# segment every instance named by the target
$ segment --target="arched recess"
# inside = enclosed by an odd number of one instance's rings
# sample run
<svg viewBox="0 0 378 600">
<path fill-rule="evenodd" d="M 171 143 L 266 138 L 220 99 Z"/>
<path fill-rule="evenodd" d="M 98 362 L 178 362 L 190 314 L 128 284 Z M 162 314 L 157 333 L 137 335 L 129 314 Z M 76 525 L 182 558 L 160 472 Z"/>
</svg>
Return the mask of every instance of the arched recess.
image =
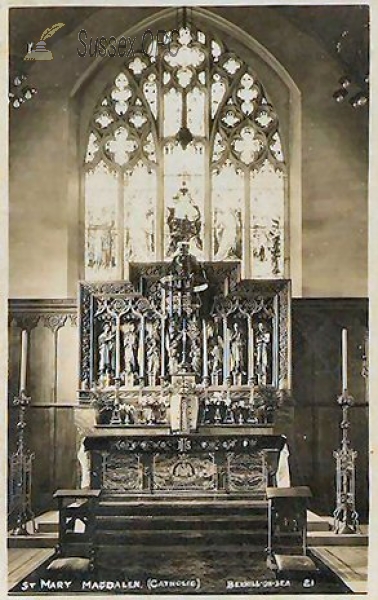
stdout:
<svg viewBox="0 0 378 600">
<path fill-rule="evenodd" d="M 300 93 L 294 82 L 279 62 L 260 44 L 247 33 L 219 16 L 205 9 L 198 9 L 191 10 L 191 19 L 198 30 L 209 31 L 251 68 L 263 85 L 264 93 L 279 119 L 280 134 L 286 167 L 285 180 L 285 238 L 284 242 L 285 254 L 285 264 L 279 276 L 291 277 L 293 286 L 293 294 L 300 297 L 302 288 L 302 255 L 301 180 L 301 134 Z M 99 100 L 110 81 L 114 83 L 117 76 L 122 71 L 124 59 L 118 58 L 102 58 L 98 57 L 76 83 L 71 93 L 72 105 L 76 107 L 76 118 L 72 119 L 77 142 L 76 165 L 80 165 L 76 189 L 80 197 L 79 210 L 79 229 L 76 242 L 70 246 L 77 256 L 82 257 L 84 244 L 84 190 L 82 172 L 83 158 L 87 150 L 90 123 Z M 118 39 L 123 36 L 141 38 L 143 32 L 148 28 L 153 30 L 174 28 L 177 23 L 177 10 L 167 9 L 141 23 L 136 27 L 120 34 Z M 203 242 L 207 249 L 201 258 L 214 258 L 214 240 L 207 240 L 205 235 Z M 165 257 L 164 242 L 159 241 L 159 233 L 154 240 L 160 243 L 160 253 L 157 258 Z M 123 277 L 127 273 L 124 268 L 114 270 L 112 277 Z M 79 266 L 79 277 L 83 279 L 85 275 L 82 262 Z M 249 265 L 245 276 L 254 276 L 253 269 Z M 164 211 L 156 219 L 164 221 Z M 204 211 L 212 209 L 204 207 Z"/>
</svg>

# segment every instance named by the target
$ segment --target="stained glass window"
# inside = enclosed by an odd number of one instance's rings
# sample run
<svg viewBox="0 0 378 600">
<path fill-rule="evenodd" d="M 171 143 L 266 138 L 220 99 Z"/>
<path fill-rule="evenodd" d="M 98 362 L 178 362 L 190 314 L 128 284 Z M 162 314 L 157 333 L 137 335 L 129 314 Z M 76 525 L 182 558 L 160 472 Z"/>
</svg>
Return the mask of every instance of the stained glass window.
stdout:
<svg viewBox="0 0 378 600">
<path fill-rule="evenodd" d="M 93 170 L 87 172 L 85 178 L 86 200 L 86 254 L 85 258 L 87 271 L 92 274 L 95 279 L 105 279 L 115 277 L 117 273 L 117 246 L 118 242 L 117 219 L 117 197 L 118 185 L 116 173 L 107 167 L 104 162 L 99 162 Z"/>
<path fill-rule="evenodd" d="M 180 240 L 188 240 L 191 252 L 200 260 L 241 261 L 243 276 L 257 278 L 278 278 L 284 276 L 285 205 L 287 168 L 284 158 L 277 115 L 253 68 L 215 36 L 191 27 L 181 27 L 169 46 L 152 44 L 149 53 L 139 52 L 129 59 L 98 100 L 91 123 L 85 157 L 85 202 L 86 240 L 85 265 L 87 279 L 123 278 L 127 261 L 146 262 L 171 259 Z"/>
</svg>

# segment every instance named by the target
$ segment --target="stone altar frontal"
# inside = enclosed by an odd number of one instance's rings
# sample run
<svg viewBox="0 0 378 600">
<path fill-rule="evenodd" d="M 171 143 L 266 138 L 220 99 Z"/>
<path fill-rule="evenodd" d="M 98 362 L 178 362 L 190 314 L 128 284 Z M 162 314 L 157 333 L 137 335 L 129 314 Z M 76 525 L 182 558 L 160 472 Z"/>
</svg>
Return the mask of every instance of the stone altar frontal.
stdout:
<svg viewBox="0 0 378 600">
<path fill-rule="evenodd" d="M 197 495 L 215 494 L 222 496 L 234 493 L 256 497 L 263 497 L 267 486 L 276 484 L 276 475 L 280 459 L 280 454 L 286 443 L 284 436 L 253 433 L 225 434 L 219 433 L 210 435 L 198 434 L 183 435 L 159 434 L 149 435 L 145 433 L 136 434 L 126 434 L 124 430 L 95 431 L 86 437 L 84 445 L 90 456 L 91 488 L 102 489 L 104 494 L 149 495 L 170 494 Z"/>
</svg>

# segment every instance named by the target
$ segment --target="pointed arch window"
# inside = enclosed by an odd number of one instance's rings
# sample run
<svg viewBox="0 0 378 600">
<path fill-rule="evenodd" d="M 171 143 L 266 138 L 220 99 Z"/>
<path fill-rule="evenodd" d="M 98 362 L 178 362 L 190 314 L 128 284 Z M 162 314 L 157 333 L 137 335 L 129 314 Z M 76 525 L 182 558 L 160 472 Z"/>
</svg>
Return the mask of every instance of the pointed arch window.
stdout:
<svg viewBox="0 0 378 600">
<path fill-rule="evenodd" d="M 192 252 L 199 260 L 242 261 L 244 277 L 263 278 L 279 278 L 284 276 L 285 181 L 287 168 L 284 159 L 277 115 L 253 69 L 212 35 L 191 27 L 183 27 L 172 37 L 169 48 L 151 44 L 147 55 L 141 52 L 127 62 L 99 99 L 91 121 L 84 164 L 85 178 L 85 276 L 89 279 L 109 279 L 123 277 L 127 263 L 171 259 L 181 238 L 188 241 Z"/>
</svg>

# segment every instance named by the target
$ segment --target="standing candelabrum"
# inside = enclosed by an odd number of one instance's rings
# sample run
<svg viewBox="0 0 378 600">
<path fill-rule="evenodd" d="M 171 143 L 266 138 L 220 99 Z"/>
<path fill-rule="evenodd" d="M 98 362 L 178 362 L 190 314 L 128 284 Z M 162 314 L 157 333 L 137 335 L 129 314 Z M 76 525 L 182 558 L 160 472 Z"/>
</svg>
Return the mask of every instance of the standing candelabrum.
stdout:
<svg viewBox="0 0 378 600">
<path fill-rule="evenodd" d="M 333 514 L 334 520 L 334 524 L 333 529 L 335 534 L 344 534 L 359 533 L 359 517 L 356 510 L 355 499 L 355 484 L 356 480 L 355 473 L 355 464 L 357 456 L 357 452 L 350 447 L 350 441 L 348 437 L 348 431 L 350 426 L 350 422 L 348 416 L 348 410 L 353 405 L 354 399 L 348 392 L 347 379 L 347 331 L 345 328 L 342 332 L 342 393 L 337 400 L 342 409 L 342 420 L 340 426 L 342 433 L 341 447 L 333 453 L 336 460 L 336 507 Z"/>
<path fill-rule="evenodd" d="M 25 415 L 27 407 L 30 403 L 30 398 L 25 393 L 26 385 L 27 345 L 27 331 L 22 331 L 21 362 L 20 389 L 19 395 L 15 397 L 13 402 L 14 406 L 18 408 L 17 431 L 17 442 L 16 451 L 10 456 L 10 471 L 9 475 L 10 485 L 10 504 L 12 512 L 16 514 L 16 524 L 12 531 L 12 535 L 16 536 L 25 535 L 29 535 L 26 524 L 30 521 L 33 533 L 36 533 L 36 528 L 31 503 L 32 477 L 32 465 L 35 455 L 26 448 L 25 439 L 25 432 L 26 422 Z"/>
</svg>

